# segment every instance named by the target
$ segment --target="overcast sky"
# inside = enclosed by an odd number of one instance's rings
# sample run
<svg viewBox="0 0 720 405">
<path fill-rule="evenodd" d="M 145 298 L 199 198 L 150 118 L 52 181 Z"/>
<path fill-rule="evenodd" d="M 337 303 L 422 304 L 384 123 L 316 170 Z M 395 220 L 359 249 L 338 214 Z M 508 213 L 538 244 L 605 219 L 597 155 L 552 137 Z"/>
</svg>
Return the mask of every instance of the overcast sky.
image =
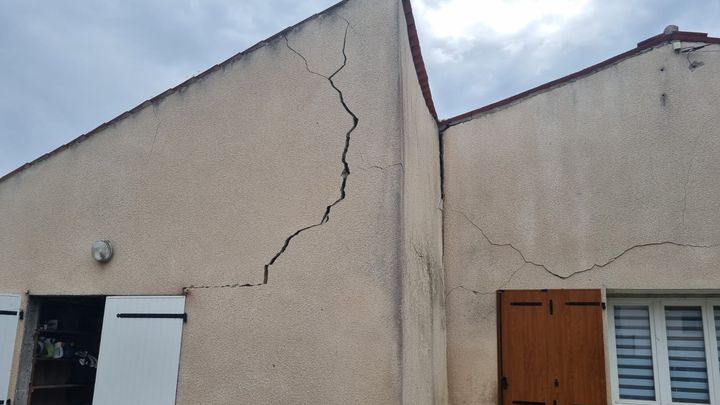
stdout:
<svg viewBox="0 0 720 405">
<path fill-rule="evenodd" d="M 0 176 L 109 120 L 123 112 L 269 36 L 337 2 L 333 0 L 0 0 Z M 677 24 L 682 30 L 707 32 L 720 37 L 720 0 L 485 0 L 413 0 L 413 4 L 436 107 L 441 118 L 447 118 L 512 95 L 583 68 L 634 47 L 641 40 L 660 33 L 667 24 Z"/>
</svg>

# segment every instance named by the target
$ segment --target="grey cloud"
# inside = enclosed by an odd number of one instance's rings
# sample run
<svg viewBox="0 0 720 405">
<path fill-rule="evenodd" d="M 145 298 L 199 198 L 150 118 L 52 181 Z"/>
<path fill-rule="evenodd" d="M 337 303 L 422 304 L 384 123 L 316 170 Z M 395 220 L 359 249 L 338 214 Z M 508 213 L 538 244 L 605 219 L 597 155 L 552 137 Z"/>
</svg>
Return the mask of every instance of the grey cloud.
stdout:
<svg viewBox="0 0 720 405">
<path fill-rule="evenodd" d="M 677 2 L 669 0 L 603 1 L 593 0 L 586 12 L 564 25 L 561 30 L 549 35 L 537 35 L 537 25 L 548 21 L 541 21 L 529 26 L 513 36 L 501 38 L 490 35 L 478 38 L 470 43 L 453 44 L 421 34 L 421 39 L 430 79 L 431 88 L 441 117 L 451 117 L 505 98 L 582 69 L 635 47 L 637 42 L 658 34 L 669 24 L 677 24 L 682 30 L 709 32 L 713 36 L 720 36 L 720 1 L 699 1 L 683 3 L 685 7 L 679 7 Z M 455 55 L 448 62 L 437 53 Z M 420 26 L 428 23 L 420 19 Z M 519 47 L 521 51 L 512 52 Z"/>
</svg>

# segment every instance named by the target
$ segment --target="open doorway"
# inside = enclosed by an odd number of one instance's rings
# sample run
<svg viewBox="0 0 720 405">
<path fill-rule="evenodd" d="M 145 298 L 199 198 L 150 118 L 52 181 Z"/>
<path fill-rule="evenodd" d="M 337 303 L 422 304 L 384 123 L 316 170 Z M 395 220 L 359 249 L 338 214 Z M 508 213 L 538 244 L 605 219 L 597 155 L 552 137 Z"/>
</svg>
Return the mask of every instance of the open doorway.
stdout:
<svg viewBox="0 0 720 405">
<path fill-rule="evenodd" d="M 33 351 L 28 377 L 27 405 L 92 405 L 102 329 L 105 301 L 105 297 L 90 297 L 72 296 L 70 297 L 30 297 L 28 312 L 34 312 L 27 320 L 30 324 L 26 326 L 33 329 L 32 337 Z"/>
<path fill-rule="evenodd" d="M 175 403 L 183 326 L 187 319 L 184 296 L 29 296 L 25 314 L 25 332 L 23 336 L 20 363 L 13 405 L 124 405 L 128 404 L 171 405 Z"/>
</svg>

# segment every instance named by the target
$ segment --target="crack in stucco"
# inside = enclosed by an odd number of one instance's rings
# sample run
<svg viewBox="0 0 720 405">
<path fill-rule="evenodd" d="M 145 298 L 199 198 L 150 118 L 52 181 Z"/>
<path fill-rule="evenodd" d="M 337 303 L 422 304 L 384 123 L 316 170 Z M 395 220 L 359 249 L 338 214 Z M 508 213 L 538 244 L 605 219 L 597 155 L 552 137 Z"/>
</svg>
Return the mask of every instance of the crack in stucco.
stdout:
<svg viewBox="0 0 720 405">
<path fill-rule="evenodd" d="M 696 154 L 691 160 L 687 170 L 685 178 L 683 182 L 683 196 L 682 203 L 681 222 L 680 226 L 684 226 L 685 224 L 687 207 L 688 191 L 687 189 L 694 163 L 697 156 Z"/>
<path fill-rule="evenodd" d="M 351 134 L 358 127 L 359 120 L 355 113 L 349 108 L 344 98 L 343 92 L 338 88 L 333 79 L 347 65 L 347 56 L 346 52 L 347 36 L 350 25 L 349 21 L 343 17 L 339 17 L 345 21 L 346 25 L 343 38 L 343 44 L 342 49 L 343 61 L 342 65 L 329 76 L 325 76 L 310 69 L 306 58 L 296 50 L 290 46 L 287 36 L 283 35 L 287 48 L 303 60 L 307 71 L 324 78 L 329 82 L 331 86 L 338 94 L 339 100 L 342 106 L 351 117 L 353 122 L 352 127 L 346 132 L 344 148 L 341 157 L 341 161 L 343 165 L 343 170 L 341 173 L 340 197 L 327 206 L 320 222 L 300 229 L 288 237 L 281 248 L 264 267 L 264 273 L 263 284 L 267 284 L 269 276 L 269 269 L 286 250 L 291 240 L 306 230 L 325 224 L 329 221 L 332 208 L 345 199 L 347 180 L 350 174 L 350 167 L 347 158 L 351 140 Z"/>
<path fill-rule="evenodd" d="M 341 174 L 340 195 L 335 201 L 326 206 L 322 217 L 319 222 L 299 229 L 285 239 L 283 244 L 279 251 L 264 265 L 263 282 L 255 284 L 249 283 L 239 283 L 222 285 L 200 286 L 192 286 L 184 288 L 185 293 L 192 289 L 223 288 L 235 288 L 260 286 L 268 284 L 269 280 L 269 270 L 283 254 L 287 249 L 293 239 L 305 231 L 323 225 L 329 221 L 332 208 L 345 199 L 346 195 L 347 180 L 350 174 L 350 167 L 347 158 L 351 140 L 351 136 L 359 124 L 359 119 L 355 113 L 350 109 L 345 100 L 343 92 L 337 86 L 333 78 L 344 69 L 348 60 L 346 52 L 347 37 L 350 26 L 349 22 L 345 17 L 339 16 L 345 21 L 346 25 L 343 38 L 342 47 L 343 63 L 331 75 L 327 76 L 317 72 L 312 71 L 309 67 L 308 60 L 300 53 L 290 46 L 287 36 L 283 34 L 287 48 L 304 61 L 305 67 L 308 72 L 323 78 L 327 80 L 332 88 L 337 92 L 340 103 L 343 108 L 352 119 L 353 124 L 350 129 L 346 132 L 344 147 L 341 156 L 341 160 L 343 167 Z"/>
<path fill-rule="evenodd" d="M 687 212 L 688 192 L 688 186 L 694 173 L 695 165 L 699 155 L 703 151 L 697 149 L 700 139 L 705 133 L 698 133 L 693 140 L 691 148 L 693 154 L 686 170 L 685 176 L 682 182 L 683 190 L 682 207 L 680 224 L 675 227 L 675 230 L 685 226 Z M 717 138 L 711 144 L 706 146 L 703 150 L 710 150 L 716 147 L 719 141 Z"/>
<path fill-rule="evenodd" d="M 527 263 L 523 263 L 523 264 L 513 271 L 510 275 L 502 284 L 495 288 L 495 290 L 486 292 L 474 290 L 461 285 L 456 286 L 448 290 L 445 295 L 446 300 L 452 292 L 458 289 L 462 289 L 471 292 L 476 295 L 488 295 L 495 294 L 497 291 L 502 289 L 510 283 L 518 272 L 524 268 Z"/>
<path fill-rule="evenodd" d="M 384 166 L 373 164 L 372 165 L 367 162 L 362 152 L 360 151 L 358 152 L 364 167 L 358 167 L 358 170 L 365 171 L 372 169 L 377 169 L 381 171 L 395 167 L 400 167 L 404 171 L 404 166 L 402 162 L 395 163 Z"/>
<path fill-rule="evenodd" d="M 364 170 L 377 169 L 383 171 L 387 169 L 400 166 L 399 167 L 403 168 L 403 164 L 401 163 L 397 163 L 386 166 L 372 165 L 360 168 L 360 170 Z"/>
<path fill-rule="evenodd" d="M 467 291 L 472 293 L 475 295 L 487 295 L 496 294 L 496 291 L 492 291 L 484 292 L 471 289 L 466 287 L 462 285 L 459 285 L 454 287 L 449 290 L 448 291 L 445 296 L 446 299 L 455 291 L 459 289 Z"/>
<path fill-rule="evenodd" d="M 568 279 L 579 274 L 606 267 L 622 257 L 629 252 L 634 250 L 648 247 L 663 246 L 667 245 L 672 246 L 694 248 L 715 248 L 720 247 L 720 244 L 705 245 L 685 243 L 670 241 L 649 242 L 632 245 L 604 262 L 600 263 L 595 263 L 586 268 L 574 271 L 568 274 L 564 275 L 552 270 L 545 265 L 531 260 L 518 248 L 511 243 L 499 243 L 492 240 L 481 227 L 474 222 L 462 211 L 451 210 L 461 215 L 475 228 L 480 232 L 483 237 L 491 246 L 500 247 L 506 247 L 511 249 L 517 253 L 524 263 L 543 269 L 547 273 L 557 278 L 564 280 Z"/>
<path fill-rule="evenodd" d="M 153 108 L 153 113 L 156 120 L 156 124 L 153 139 L 151 145 L 150 151 L 148 156 L 151 157 L 153 153 L 155 144 L 158 136 L 159 130 L 161 126 L 161 121 L 158 114 L 158 108 L 157 104 L 154 104 L 152 108 Z"/>
<path fill-rule="evenodd" d="M 700 133 L 695 138 L 692 143 L 692 150 L 694 152 L 686 170 L 686 172 L 682 182 L 683 190 L 682 207 L 680 223 L 674 229 L 685 226 L 687 212 L 688 192 L 688 187 L 694 172 L 695 166 L 698 156 L 703 151 L 698 151 L 697 147 L 699 140 L 704 134 Z M 717 146 L 718 140 L 716 140 L 704 148 L 704 151 Z"/>
<path fill-rule="evenodd" d="M 440 196 L 441 200 L 444 200 L 445 194 L 445 172 L 444 165 L 445 167 L 444 148 L 444 137 L 445 129 L 438 128 L 438 148 L 439 166 L 440 188 Z"/>
<path fill-rule="evenodd" d="M 690 161 L 686 170 L 685 177 L 683 183 L 683 197 L 682 201 L 681 222 L 678 226 L 684 226 L 685 224 L 687 207 L 688 191 L 688 186 L 693 169 L 694 164 L 698 156 L 699 152 L 695 151 Z M 697 150 L 696 149 L 699 139 L 703 134 L 701 133 L 694 138 L 692 145 L 693 150 Z"/>
</svg>

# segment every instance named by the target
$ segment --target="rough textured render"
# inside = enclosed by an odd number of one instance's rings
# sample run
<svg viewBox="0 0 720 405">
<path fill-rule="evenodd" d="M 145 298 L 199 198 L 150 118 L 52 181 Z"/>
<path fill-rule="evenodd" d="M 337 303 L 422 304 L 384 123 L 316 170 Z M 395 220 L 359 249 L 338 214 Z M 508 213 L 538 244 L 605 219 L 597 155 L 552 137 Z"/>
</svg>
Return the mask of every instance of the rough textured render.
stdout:
<svg viewBox="0 0 720 405">
<path fill-rule="evenodd" d="M 407 404 L 447 404 L 446 344 L 445 336 L 444 275 L 442 265 L 442 205 L 440 185 L 440 153 L 437 123 L 426 105 L 413 61 L 407 30 L 400 29 L 400 66 L 401 88 L 400 111 L 402 118 L 402 159 L 404 172 L 402 190 L 402 310 L 403 402 Z M 406 27 L 405 14 L 401 8 L 399 26 Z"/>
<path fill-rule="evenodd" d="M 366 0 L 343 3 L 241 54 L 199 78 L 135 110 L 68 147 L 3 180 L 0 186 L 0 282 L 4 290 L 40 294 L 187 294 L 186 308 L 190 321 L 184 326 L 177 404 L 282 403 L 401 403 L 407 391 L 407 403 L 431 403 L 445 397 L 445 380 L 435 367 L 444 367 L 440 226 L 436 126 L 424 105 L 405 44 L 400 48 L 403 17 L 400 1 Z M 87 253 L 92 240 L 111 239 L 117 251 L 114 260 L 101 267 Z M 417 297 L 403 298 L 403 283 L 421 283 Z M 403 302 L 421 304 L 416 313 L 401 312 Z M 403 333 L 402 320 L 418 323 Z M 420 120 L 403 119 L 403 110 Z M 403 378 L 404 366 L 412 375 Z"/>
<path fill-rule="evenodd" d="M 438 125 L 418 45 L 409 0 L 356 0 L 342 2 L 139 106 L 73 142 L 0 179 L 0 282 L 4 292 L 34 295 L 187 295 L 177 397 L 177 404 L 447 404 L 496 404 L 497 398 L 496 293 L 498 289 L 601 288 L 606 292 L 720 289 L 720 80 L 720 41 L 682 54 L 663 41 L 680 39 L 689 50 L 707 35 L 683 32 L 650 38 L 636 49 L 578 73 L 461 116 Z M 92 241 L 110 238 L 117 252 L 110 264 L 98 265 L 88 253 Z M 11 386 L 15 387 L 23 340 L 17 339 Z M 17 387 L 13 403 L 23 404 L 27 387 Z"/>
<path fill-rule="evenodd" d="M 444 131 L 445 208 L 444 212 L 446 289 L 448 320 L 448 360 L 450 403 L 457 404 L 497 403 L 496 334 L 495 290 L 521 288 L 694 289 L 720 288 L 720 182 L 720 103 L 716 95 L 720 93 L 720 45 L 710 45 L 702 51 L 678 55 L 668 43 L 619 62 L 590 75 L 482 114 Z M 698 68 L 691 62 L 705 62 Z"/>
</svg>

